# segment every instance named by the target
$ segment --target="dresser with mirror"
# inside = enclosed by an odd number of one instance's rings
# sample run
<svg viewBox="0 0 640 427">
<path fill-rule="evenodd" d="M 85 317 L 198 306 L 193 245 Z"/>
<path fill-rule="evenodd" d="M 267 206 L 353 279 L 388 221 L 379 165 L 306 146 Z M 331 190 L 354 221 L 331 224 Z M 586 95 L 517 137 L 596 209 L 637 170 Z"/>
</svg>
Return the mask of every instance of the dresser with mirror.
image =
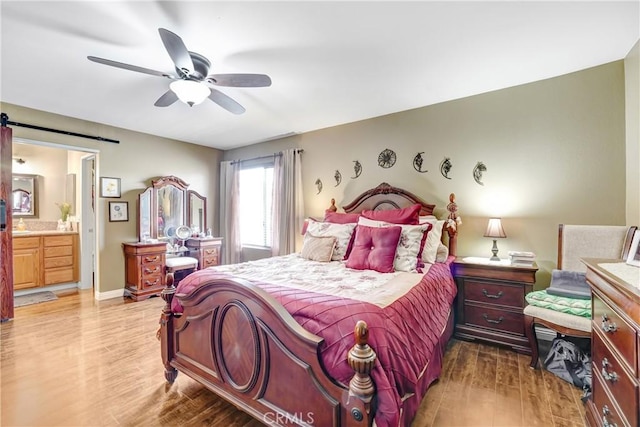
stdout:
<svg viewBox="0 0 640 427">
<path fill-rule="evenodd" d="M 151 186 L 145 189 L 138 197 L 137 226 L 138 242 L 122 243 L 125 257 L 125 293 L 136 301 L 160 294 L 164 286 L 166 271 L 175 269 L 167 268 L 178 257 L 188 257 L 197 260 L 197 268 L 200 269 L 219 264 L 222 239 L 213 237 L 207 226 L 207 198 L 196 191 L 190 189 L 186 182 L 176 176 L 164 176 L 151 181 Z"/>
</svg>

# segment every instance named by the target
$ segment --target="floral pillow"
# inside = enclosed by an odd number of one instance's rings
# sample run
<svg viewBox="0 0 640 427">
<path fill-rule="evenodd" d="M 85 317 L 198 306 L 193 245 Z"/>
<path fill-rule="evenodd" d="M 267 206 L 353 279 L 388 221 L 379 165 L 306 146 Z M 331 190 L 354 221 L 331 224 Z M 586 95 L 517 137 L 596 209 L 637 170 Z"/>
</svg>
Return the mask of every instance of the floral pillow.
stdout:
<svg viewBox="0 0 640 427">
<path fill-rule="evenodd" d="M 396 271 L 417 272 L 422 264 L 422 252 L 432 225 L 428 223 L 416 225 L 398 225 L 402 229 L 396 250 L 394 261 L 394 268 Z M 360 218 L 358 226 L 379 227 L 391 227 L 395 225 L 382 221 L 376 221 L 365 218 Z"/>
<path fill-rule="evenodd" d="M 336 240 L 335 247 L 331 259 L 335 261 L 343 260 L 347 253 L 356 224 L 355 223 L 345 224 L 338 224 L 316 221 L 309 218 L 306 232 L 318 237 L 334 236 Z"/>
</svg>

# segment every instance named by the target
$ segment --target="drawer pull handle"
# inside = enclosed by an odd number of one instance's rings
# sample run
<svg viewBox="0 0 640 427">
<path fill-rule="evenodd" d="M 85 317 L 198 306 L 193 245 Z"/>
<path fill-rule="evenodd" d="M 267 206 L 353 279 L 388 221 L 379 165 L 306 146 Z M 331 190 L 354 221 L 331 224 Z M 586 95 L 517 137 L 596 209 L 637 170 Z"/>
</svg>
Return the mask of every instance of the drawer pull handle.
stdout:
<svg viewBox="0 0 640 427">
<path fill-rule="evenodd" d="M 159 284 L 158 283 L 159 279 L 154 280 L 156 281 L 151 282 L 148 280 L 145 281 L 145 283 L 147 286 L 151 286 Z"/>
<path fill-rule="evenodd" d="M 607 405 L 604 405 L 602 409 L 602 421 L 603 427 L 617 427 L 617 423 L 611 423 L 608 421 L 608 417 L 611 413 Z"/>
<path fill-rule="evenodd" d="M 483 318 L 489 323 L 496 324 L 500 324 L 504 319 L 503 315 L 502 317 L 501 315 L 497 320 L 493 319 L 489 319 L 488 315 L 487 314 L 483 314 Z"/>
<path fill-rule="evenodd" d="M 618 380 L 618 376 L 616 372 L 613 372 L 609 373 L 607 369 L 607 368 L 611 366 L 611 365 L 607 358 L 605 357 L 602 361 L 602 370 L 601 372 L 604 379 L 611 382 L 614 382 Z"/>
<path fill-rule="evenodd" d="M 210 250 L 205 250 L 206 255 L 210 255 L 215 253 L 217 251 L 214 249 L 208 249 Z"/>
<path fill-rule="evenodd" d="M 158 272 L 160 267 L 158 266 L 157 266 L 152 270 L 148 268 L 145 268 L 145 273 L 148 274 L 154 273 Z"/>
<path fill-rule="evenodd" d="M 498 294 L 493 295 L 488 293 L 488 292 L 486 289 L 482 289 L 482 292 L 485 297 L 494 299 L 498 299 L 502 297 L 503 295 L 503 291 L 499 291 Z"/>
<path fill-rule="evenodd" d="M 145 261 L 148 262 L 153 262 L 159 260 L 159 256 L 155 256 L 153 257 L 145 257 Z"/>
<path fill-rule="evenodd" d="M 617 330 L 617 326 L 615 322 L 611 322 L 608 317 L 607 314 L 603 314 L 602 317 L 602 328 L 605 333 L 614 332 Z"/>
</svg>

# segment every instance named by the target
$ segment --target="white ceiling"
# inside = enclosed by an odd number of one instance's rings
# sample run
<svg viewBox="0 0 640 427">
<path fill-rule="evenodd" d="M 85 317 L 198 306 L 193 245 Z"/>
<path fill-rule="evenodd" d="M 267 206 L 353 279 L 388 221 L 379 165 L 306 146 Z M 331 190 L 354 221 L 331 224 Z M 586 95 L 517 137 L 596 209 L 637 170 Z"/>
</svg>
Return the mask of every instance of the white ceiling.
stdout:
<svg viewBox="0 0 640 427">
<path fill-rule="evenodd" d="M 1 101 L 221 149 L 228 149 L 260 142 L 286 134 L 301 133 L 455 99 L 556 76 L 624 58 L 640 36 L 640 1 L 496 2 L 265 2 L 147 1 L 111 2 L 1 1 Z M 92 55 L 166 72 L 176 72 L 156 30 L 161 26 L 181 36 L 188 49 L 208 57 L 212 63 L 211 73 L 265 73 L 273 79 L 271 88 L 218 88 L 247 108 L 245 114 L 236 116 L 209 101 L 191 108 L 180 102 L 163 109 L 152 105 L 168 88 L 170 80 L 89 62 L 85 57 Z M 13 120 L 29 123 L 28 117 L 9 117 Z"/>
</svg>

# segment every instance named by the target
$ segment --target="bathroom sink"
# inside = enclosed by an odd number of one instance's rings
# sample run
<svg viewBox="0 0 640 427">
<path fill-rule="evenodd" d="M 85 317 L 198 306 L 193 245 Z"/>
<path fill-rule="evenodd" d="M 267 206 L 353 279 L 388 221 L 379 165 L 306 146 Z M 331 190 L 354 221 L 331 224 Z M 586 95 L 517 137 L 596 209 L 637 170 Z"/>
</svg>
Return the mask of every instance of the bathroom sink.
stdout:
<svg viewBox="0 0 640 427">
<path fill-rule="evenodd" d="M 13 230 L 12 233 L 14 235 L 19 235 L 28 234 L 32 232 L 29 230 Z"/>
</svg>

